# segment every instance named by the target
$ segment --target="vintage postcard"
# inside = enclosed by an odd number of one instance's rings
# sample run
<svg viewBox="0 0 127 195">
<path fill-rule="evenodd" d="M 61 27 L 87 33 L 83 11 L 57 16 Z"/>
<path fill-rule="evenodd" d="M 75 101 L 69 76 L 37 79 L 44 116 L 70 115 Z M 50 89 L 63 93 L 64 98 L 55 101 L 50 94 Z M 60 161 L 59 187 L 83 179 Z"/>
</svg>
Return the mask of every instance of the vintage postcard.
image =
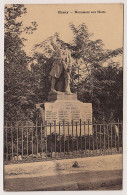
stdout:
<svg viewBox="0 0 127 195">
<path fill-rule="evenodd" d="M 4 17 L 4 191 L 66 191 L 89 190 L 122 190 L 122 175 L 123 169 L 122 165 L 123 153 L 123 40 L 123 13 L 124 5 L 120 3 L 112 4 L 5 4 Z"/>
</svg>

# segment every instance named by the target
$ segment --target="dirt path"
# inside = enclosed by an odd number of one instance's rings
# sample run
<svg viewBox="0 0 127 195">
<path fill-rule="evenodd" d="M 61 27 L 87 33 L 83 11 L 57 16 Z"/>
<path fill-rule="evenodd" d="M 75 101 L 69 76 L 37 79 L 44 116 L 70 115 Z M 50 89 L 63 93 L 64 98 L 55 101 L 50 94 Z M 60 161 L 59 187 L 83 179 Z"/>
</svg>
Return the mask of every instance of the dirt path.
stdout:
<svg viewBox="0 0 127 195">
<path fill-rule="evenodd" d="M 116 186 L 121 188 L 122 186 L 122 170 L 116 170 L 114 171 L 96 171 L 84 172 L 68 174 L 52 176 L 44 177 L 23 178 L 16 178 L 6 179 L 4 185 L 4 189 L 7 191 L 23 191 L 48 190 L 95 190 L 99 189 L 100 190 L 105 188 L 108 189 L 108 188 L 113 190 Z"/>
</svg>

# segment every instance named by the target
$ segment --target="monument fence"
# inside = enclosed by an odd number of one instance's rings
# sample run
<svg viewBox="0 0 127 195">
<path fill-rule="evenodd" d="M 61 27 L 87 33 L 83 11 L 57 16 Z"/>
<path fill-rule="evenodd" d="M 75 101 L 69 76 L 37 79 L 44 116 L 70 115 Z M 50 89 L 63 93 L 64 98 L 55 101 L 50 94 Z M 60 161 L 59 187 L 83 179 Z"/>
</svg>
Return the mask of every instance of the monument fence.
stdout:
<svg viewBox="0 0 127 195">
<path fill-rule="evenodd" d="M 62 159 L 67 158 L 86 157 L 91 156 L 106 155 L 122 153 L 123 143 L 122 144 L 123 136 L 123 128 L 122 122 L 104 123 L 100 124 L 94 123 L 89 123 L 89 121 L 86 123 L 80 120 L 79 122 L 72 121 L 71 124 L 63 122 L 56 124 L 56 120 L 54 123 L 50 123 L 40 124 L 36 123 L 35 125 L 19 126 L 9 122 L 5 124 L 4 131 L 4 159 L 5 163 L 9 163 L 14 162 L 14 163 L 23 162 L 28 162 L 45 160 Z"/>
</svg>

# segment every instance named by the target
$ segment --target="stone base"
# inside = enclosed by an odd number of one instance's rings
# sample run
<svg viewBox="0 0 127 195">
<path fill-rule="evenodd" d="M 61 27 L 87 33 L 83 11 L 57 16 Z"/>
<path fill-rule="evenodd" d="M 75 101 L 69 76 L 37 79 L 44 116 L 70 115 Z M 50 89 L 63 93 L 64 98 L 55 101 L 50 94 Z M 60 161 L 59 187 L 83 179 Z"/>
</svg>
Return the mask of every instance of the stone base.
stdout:
<svg viewBox="0 0 127 195">
<path fill-rule="evenodd" d="M 73 130 L 74 135 L 76 135 L 76 131 L 79 136 L 80 132 L 80 128 L 81 128 L 84 133 L 84 130 L 87 135 L 89 131 L 90 134 L 92 134 L 92 124 L 91 126 L 92 120 L 92 104 L 90 103 L 84 103 L 77 100 L 77 94 L 68 94 L 64 92 L 58 93 L 56 93 L 50 92 L 48 98 L 48 102 L 46 102 L 42 104 L 37 104 L 36 107 L 37 108 L 40 110 L 43 122 L 45 122 L 46 121 L 48 125 L 51 123 L 52 125 L 52 129 L 54 132 L 54 126 L 56 123 L 56 133 L 59 133 L 59 122 L 61 125 L 63 124 L 63 120 L 66 125 L 65 129 L 65 133 L 66 135 L 68 131 L 67 128 L 68 128 L 67 125 L 69 123 L 72 129 L 72 120 L 75 126 Z M 48 126 L 47 129 L 47 134 L 50 134 L 50 127 Z M 85 130 L 84 127 L 84 121 L 86 124 Z M 77 131 L 76 129 L 76 124 L 78 124 L 77 129 Z M 82 122 L 82 125 L 80 126 L 80 122 Z M 61 134 L 63 130 L 61 128 L 61 132 Z M 90 125 L 88 126 L 88 121 Z M 62 128 L 63 126 L 60 127 Z"/>
<path fill-rule="evenodd" d="M 76 122 L 79 122 L 81 118 L 81 120 L 87 123 L 88 121 L 91 122 L 92 122 L 92 104 L 90 103 L 84 103 L 77 100 L 69 101 L 71 100 L 57 100 L 53 102 L 45 102 L 44 104 L 45 116 L 45 120 L 50 123 L 54 123 L 55 120 L 57 122 L 55 123 L 63 122 L 63 121 L 71 123 L 72 120 Z"/>
<path fill-rule="evenodd" d="M 78 94 L 74 93 L 69 94 L 65 92 L 49 92 L 48 97 L 48 102 L 50 102 L 58 100 L 73 100 L 71 101 L 77 100 L 77 95 Z"/>
</svg>

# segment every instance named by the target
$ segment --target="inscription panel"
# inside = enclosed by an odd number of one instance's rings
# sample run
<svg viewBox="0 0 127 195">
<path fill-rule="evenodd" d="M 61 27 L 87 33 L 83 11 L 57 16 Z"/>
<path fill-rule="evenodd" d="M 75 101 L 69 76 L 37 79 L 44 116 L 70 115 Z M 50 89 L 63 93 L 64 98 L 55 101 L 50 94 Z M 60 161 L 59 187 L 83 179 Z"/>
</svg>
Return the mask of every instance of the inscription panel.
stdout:
<svg viewBox="0 0 127 195">
<path fill-rule="evenodd" d="M 63 122 L 63 119 L 66 122 L 71 122 L 72 120 L 76 122 L 77 121 L 78 123 L 80 119 L 85 122 L 88 122 L 88 119 L 91 123 L 92 121 L 92 104 L 90 103 L 83 103 L 79 101 L 60 101 L 58 100 L 54 102 L 49 102 L 45 103 L 45 119 L 48 123 L 52 123 L 52 122 L 56 121 L 56 123 Z"/>
</svg>

